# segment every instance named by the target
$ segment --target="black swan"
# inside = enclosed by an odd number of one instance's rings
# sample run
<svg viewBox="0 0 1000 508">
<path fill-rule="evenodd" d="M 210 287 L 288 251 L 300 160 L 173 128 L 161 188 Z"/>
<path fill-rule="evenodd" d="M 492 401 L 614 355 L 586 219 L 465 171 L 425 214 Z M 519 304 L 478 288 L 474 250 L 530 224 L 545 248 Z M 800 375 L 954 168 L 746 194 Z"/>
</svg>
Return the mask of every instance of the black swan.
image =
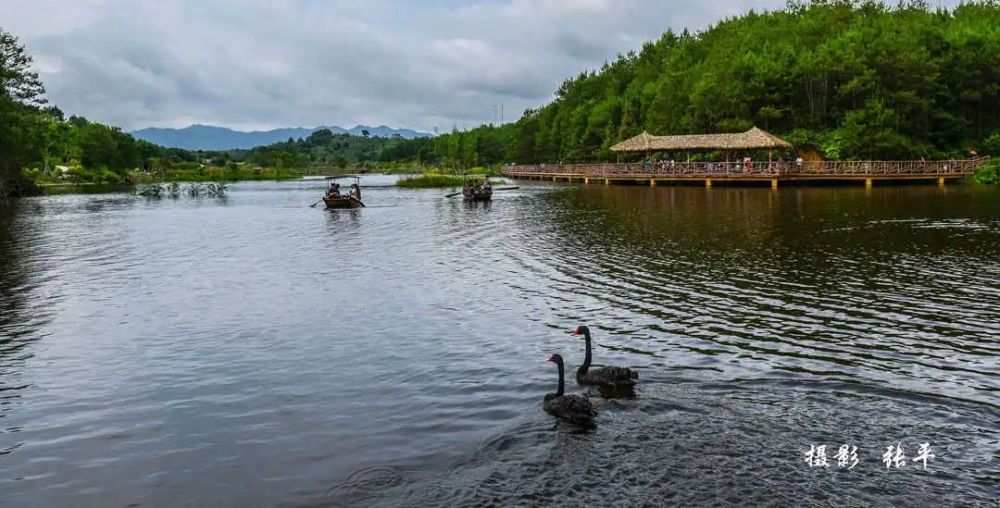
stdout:
<svg viewBox="0 0 1000 508">
<path fill-rule="evenodd" d="M 572 334 L 576 336 L 582 335 L 586 345 L 586 350 L 584 362 L 575 373 L 578 384 L 583 385 L 598 386 L 602 391 L 602 395 L 611 391 L 630 392 L 634 387 L 639 374 L 626 367 L 607 367 L 590 369 L 592 356 L 591 347 L 591 335 L 588 327 L 580 325 Z"/>
<path fill-rule="evenodd" d="M 558 388 L 556 393 L 545 394 L 543 407 L 545 411 L 559 418 L 578 425 L 585 426 L 592 425 L 597 413 L 587 397 L 575 394 L 564 394 L 564 366 L 562 357 L 558 354 L 552 354 L 547 361 L 553 362 L 557 365 L 559 374 Z"/>
</svg>

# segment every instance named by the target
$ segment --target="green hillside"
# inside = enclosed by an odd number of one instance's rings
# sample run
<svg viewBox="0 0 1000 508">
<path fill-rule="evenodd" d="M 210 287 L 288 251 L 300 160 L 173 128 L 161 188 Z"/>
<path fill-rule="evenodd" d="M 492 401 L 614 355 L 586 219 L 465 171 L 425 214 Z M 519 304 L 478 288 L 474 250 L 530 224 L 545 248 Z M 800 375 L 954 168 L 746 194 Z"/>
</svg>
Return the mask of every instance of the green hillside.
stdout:
<svg viewBox="0 0 1000 508">
<path fill-rule="evenodd" d="M 995 2 L 973 2 L 951 10 L 931 10 L 924 1 L 889 7 L 877 2 L 817 1 L 808 4 L 794 3 L 779 12 L 751 13 L 717 23 L 699 34 L 669 32 L 593 72 L 585 72 L 562 83 L 550 105 L 527 111 L 518 122 L 501 127 L 487 126 L 440 136 L 434 140 L 434 157 L 467 166 L 505 163 L 572 162 L 610 160 L 609 146 L 643 131 L 661 135 L 741 131 L 756 125 L 832 159 L 936 158 L 961 155 L 974 148 L 981 153 L 1000 153 L 1000 6 Z"/>
</svg>

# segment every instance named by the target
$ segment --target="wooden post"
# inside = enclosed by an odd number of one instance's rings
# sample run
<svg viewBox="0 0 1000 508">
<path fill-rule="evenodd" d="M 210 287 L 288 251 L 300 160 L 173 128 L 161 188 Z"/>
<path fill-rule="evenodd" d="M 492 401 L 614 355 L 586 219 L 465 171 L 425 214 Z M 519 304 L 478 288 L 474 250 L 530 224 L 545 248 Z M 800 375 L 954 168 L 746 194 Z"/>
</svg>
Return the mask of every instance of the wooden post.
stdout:
<svg viewBox="0 0 1000 508">
<path fill-rule="evenodd" d="M 584 177 L 584 182 L 585 184 L 589 184 L 589 177 Z"/>
<path fill-rule="evenodd" d="M 611 184 L 610 183 L 610 179 L 609 178 L 605 178 L 604 180 L 604 184 L 607 185 Z"/>
<path fill-rule="evenodd" d="M 778 179 L 774 178 L 775 179 L 771 179 L 771 187 L 773 190 L 777 190 L 779 185 Z"/>
<path fill-rule="evenodd" d="M 870 190 L 872 188 L 873 184 L 873 182 L 871 178 L 866 178 L 865 181 L 865 185 L 866 189 Z"/>
<path fill-rule="evenodd" d="M 657 184 L 656 185 L 656 181 L 654 178 L 650 178 L 649 183 L 649 184 L 651 187 L 655 187 Z"/>
<path fill-rule="evenodd" d="M 709 189 L 712 187 L 712 180 L 710 179 L 705 179 L 705 187 Z"/>
<path fill-rule="evenodd" d="M 938 186 L 942 187 L 945 186 L 945 178 L 943 177 L 939 177 L 938 180 Z"/>
</svg>

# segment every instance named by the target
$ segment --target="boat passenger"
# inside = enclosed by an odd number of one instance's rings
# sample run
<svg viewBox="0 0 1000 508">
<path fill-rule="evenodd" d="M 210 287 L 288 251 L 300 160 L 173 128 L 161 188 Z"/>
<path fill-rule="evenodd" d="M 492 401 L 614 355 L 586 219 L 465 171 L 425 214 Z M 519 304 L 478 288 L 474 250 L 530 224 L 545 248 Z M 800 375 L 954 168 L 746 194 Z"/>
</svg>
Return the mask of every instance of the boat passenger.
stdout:
<svg viewBox="0 0 1000 508">
<path fill-rule="evenodd" d="M 361 195 L 360 188 L 357 183 L 353 183 L 351 187 L 350 196 L 360 201 L 361 199 Z"/>
</svg>

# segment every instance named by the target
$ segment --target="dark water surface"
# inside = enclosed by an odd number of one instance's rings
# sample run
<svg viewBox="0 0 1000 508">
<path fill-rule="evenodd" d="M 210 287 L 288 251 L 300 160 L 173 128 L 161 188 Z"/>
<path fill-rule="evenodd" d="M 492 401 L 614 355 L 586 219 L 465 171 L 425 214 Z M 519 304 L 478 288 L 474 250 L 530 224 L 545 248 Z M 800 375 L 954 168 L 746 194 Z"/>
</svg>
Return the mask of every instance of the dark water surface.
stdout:
<svg viewBox="0 0 1000 508">
<path fill-rule="evenodd" d="M 0 504 L 7 506 L 140 506 L 543 505 L 799 505 L 994 506 L 1000 493 L 1000 191 L 969 186 L 845 188 L 655 188 L 523 184 L 485 206 L 441 198 L 442 191 L 367 190 L 367 209 L 330 212 L 311 207 L 323 182 L 237 184 L 226 201 L 189 199 L 150 201 L 121 194 L 57 196 L 26 200 L 0 211 Z M 542 395 L 553 388 L 556 373 L 546 356 L 561 351 L 571 368 L 582 360 L 582 343 L 566 333 L 583 322 L 594 330 L 597 363 L 631 365 L 641 373 L 639 399 L 599 402 L 598 428 L 587 435 L 552 421 L 541 409 Z M 803 453 L 812 445 L 827 445 L 830 467 L 809 468 Z M 842 444 L 858 446 L 859 466 L 839 468 L 833 456 Z M 903 469 L 886 469 L 881 454 L 899 442 L 907 458 Z M 911 460 L 924 442 L 935 456 L 925 470 Z"/>
</svg>

